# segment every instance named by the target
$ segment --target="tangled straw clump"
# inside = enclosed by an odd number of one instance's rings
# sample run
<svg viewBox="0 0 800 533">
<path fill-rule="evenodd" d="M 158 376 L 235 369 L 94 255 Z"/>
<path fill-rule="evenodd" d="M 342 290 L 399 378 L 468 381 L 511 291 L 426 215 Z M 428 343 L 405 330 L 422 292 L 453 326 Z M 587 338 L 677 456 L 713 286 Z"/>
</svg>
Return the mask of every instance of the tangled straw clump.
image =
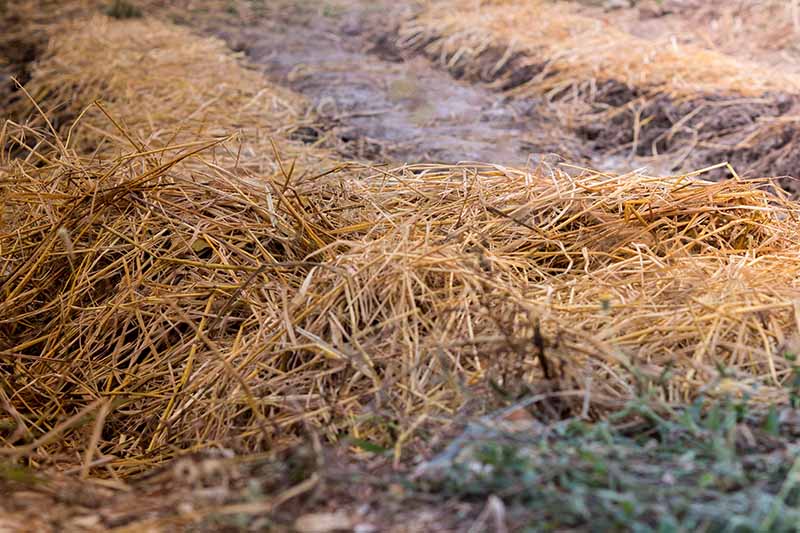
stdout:
<svg viewBox="0 0 800 533">
<path fill-rule="evenodd" d="M 202 180 L 170 171 L 171 163 L 158 165 L 142 161 L 116 162 L 95 167 L 78 159 L 60 159 L 44 172 L 21 168 L 4 187 L 3 201 L 10 212 L 23 214 L 3 233 L 5 319 L 2 333 L 7 350 L 6 383 L 7 402 L 32 411 L 16 421 L 34 434 L 53 428 L 37 420 L 42 412 L 59 420 L 76 406 L 106 397 L 116 407 L 105 426 L 115 436 L 102 448 L 119 457 L 150 454 L 174 442 L 219 443 L 231 430 L 247 440 L 250 424 L 280 428 L 286 420 L 271 413 L 270 399 L 281 406 L 293 392 L 292 356 L 281 353 L 285 298 L 294 296 L 305 272 L 304 259 L 321 246 L 312 222 L 300 224 L 291 216 L 298 200 L 283 198 L 283 208 L 269 209 L 269 190 L 224 176 L 209 176 Z M 259 443 L 271 430 L 248 436 Z M 288 377 L 279 387 L 269 376 Z"/>
<path fill-rule="evenodd" d="M 791 363 L 782 357 L 796 328 L 798 240 L 793 229 L 797 219 L 796 205 L 759 190 L 754 182 L 709 183 L 689 178 L 653 178 L 637 175 L 617 176 L 586 172 L 576 177 L 542 168 L 530 173 L 494 167 L 422 167 L 403 170 L 391 188 L 384 181 L 370 192 L 393 225 L 386 237 L 364 243 L 355 262 L 375 265 L 366 271 L 355 264 L 350 269 L 364 272 L 364 282 L 383 288 L 369 310 L 387 323 L 395 316 L 409 317 L 398 331 L 428 332 L 428 340 L 413 336 L 414 353 L 446 353 L 453 368 L 486 368 L 486 358 L 498 363 L 521 357 L 526 370 L 543 371 L 532 340 L 539 325 L 548 350 L 569 386 L 583 390 L 592 375 L 595 400 L 607 402 L 634 394 L 629 374 L 610 370 L 628 360 L 660 371 L 677 368 L 666 390 L 671 400 L 685 399 L 716 380 L 717 363 L 743 369 L 750 378 L 778 385 L 791 371 Z"/>
<path fill-rule="evenodd" d="M 74 114 L 81 120 L 61 127 L 7 122 L 3 128 L 0 191 L 4 215 L 0 236 L 0 390 L 2 454 L 25 457 L 36 466 L 80 464 L 85 473 L 104 467 L 119 477 L 134 474 L 179 452 L 220 445 L 244 452 L 290 444 L 305 427 L 335 439 L 345 435 L 393 442 L 399 454 L 415 428 L 440 415 L 453 415 L 473 393 L 470 386 L 489 377 L 503 389 L 544 387 L 564 399 L 564 408 L 596 413 L 620 404 L 649 383 L 657 383 L 668 401 L 736 387 L 756 398 L 782 400 L 793 365 L 785 356 L 796 343 L 800 244 L 795 234 L 800 205 L 769 191 L 765 182 L 704 182 L 692 176 L 662 178 L 546 168 L 518 170 L 486 165 L 411 165 L 393 169 L 329 163 L 325 155 L 287 140 L 283 121 L 299 119 L 280 103 L 282 94 L 223 54 L 217 44 L 152 21 L 101 21 L 82 31 L 64 33 L 27 88 L 46 106 L 69 97 L 69 85 L 105 102 Z M 151 40 L 150 64 L 137 71 L 140 44 L 121 38 L 131 33 Z M 228 135 L 241 126 L 267 123 L 272 141 L 247 126 L 235 140 Z M 93 62 L 90 43 L 106 43 Z M 276 105 L 250 107 L 256 97 Z M 231 69 L 221 82 L 216 69 Z M 277 153 L 295 154 L 294 164 Z"/>
</svg>

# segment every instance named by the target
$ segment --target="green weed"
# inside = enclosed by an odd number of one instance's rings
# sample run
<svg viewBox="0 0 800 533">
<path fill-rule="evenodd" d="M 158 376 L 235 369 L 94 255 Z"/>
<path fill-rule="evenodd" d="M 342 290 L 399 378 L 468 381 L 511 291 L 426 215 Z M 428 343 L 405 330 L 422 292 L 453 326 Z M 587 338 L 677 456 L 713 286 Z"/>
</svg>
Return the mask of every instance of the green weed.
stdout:
<svg viewBox="0 0 800 533">
<path fill-rule="evenodd" d="M 643 401 L 632 402 L 625 411 L 629 424 L 615 424 L 622 416 L 594 424 L 574 420 L 555 423 L 539 436 L 511 435 L 474 444 L 474 453 L 454 465 L 437 491 L 464 499 L 484 499 L 491 494 L 501 497 L 532 531 L 548 531 L 566 528 L 644 532 L 699 531 L 718 532 L 795 531 L 800 521 L 800 489 L 797 475 L 800 447 L 794 441 L 797 429 L 781 423 L 777 406 L 764 413 L 752 413 L 745 402 L 728 399 L 710 401 L 702 399 L 665 417 Z M 638 422 L 631 426 L 631 414 Z"/>
</svg>

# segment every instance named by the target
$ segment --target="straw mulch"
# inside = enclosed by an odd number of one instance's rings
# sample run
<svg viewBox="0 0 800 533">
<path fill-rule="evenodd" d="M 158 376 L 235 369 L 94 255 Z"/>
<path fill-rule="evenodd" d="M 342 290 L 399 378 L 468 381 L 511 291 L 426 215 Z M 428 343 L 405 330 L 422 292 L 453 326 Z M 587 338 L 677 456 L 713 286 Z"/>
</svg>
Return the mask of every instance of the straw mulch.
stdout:
<svg viewBox="0 0 800 533">
<path fill-rule="evenodd" d="M 692 43 L 711 48 L 725 54 L 756 61 L 782 72 L 798 72 L 796 40 L 800 30 L 800 7 L 795 1 L 775 0 L 742 0 L 738 1 L 722 0 L 708 0 L 688 2 L 684 0 L 635 1 L 630 9 L 602 9 L 599 5 L 590 15 L 601 16 L 628 32 L 645 37 L 672 35 L 679 44 Z"/>
<path fill-rule="evenodd" d="M 695 397 L 699 392 L 747 394 L 760 400 L 783 400 L 793 364 L 784 355 L 796 345 L 800 245 L 795 231 L 800 205 L 763 190 L 769 184 L 734 181 L 713 184 L 686 177 L 619 176 L 543 168 L 526 171 L 490 166 L 409 166 L 388 170 L 359 165 L 329 166 L 325 157 L 285 139 L 288 123 L 299 120 L 291 99 L 225 54 L 220 44 L 154 21 L 118 22 L 98 19 L 60 35 L 36 70 L 28 89 L 48 109 L 71 94 L 103 97 L 107 104 L 87 107 L 77 125 L 65 122 L 56 138 L 48 127 L 5 123 L 1 133 L 0 190 L 4 215 L 0 232 L 1 454 L 26 459 L 34 466 L 79 466 L 83 474 L 130 476 L 182 451 L 217 446 L 244 452 L 289 445 L 305 430 L 336 440 L 350 434 L 395 447 L 398 458 L 417 428 L 451 418 L 487 377 L 511 395 L 528 389 L 562 398 L 559 409 L 595 416 L 650 387 L 672 402 Z"/>
<path fill-rule="evenodd" d="M 428 46 L 430 54 L 439 54 L 450 68 L 475 69 L 484 77 L 498 74 L 517 51 L 525 53 L 531 66 L 537 65 L 543 72 L 529 83 L 540 91 L 560 91 L 565 87 L 595 79 L 615 79 L 632 87 L 655 88 L 674 97 L 692 96 L 698 93 L 733 92 L 746 96 L 757 96 L 767 92 L 799 92 L 800 78 L 794 75 L 786 75 L 753 63 L 749 63 L 694 45 L 681 46 L 666 38 L 653 41 L 635 37 L 602 19 L 582 15 L 580 4 L 542 0 L 445 0 L 427 4 L 426 9 L 403 28 L 400 35 L 402 46 Z M 480 56 L 494 56 L 498 46 L 506 57 L 494 57 L 491 65 Z"/>
<path fill-rule="evenodd" d="M 429 3 L 423 11 L 397 29 L 396 46 L 401 50 L 419 51 L 442 64 L 457 76 L 486 81 L 510 95 L 539 98 L 550 104 L 553 115 L 573 129 L 597 151 L 617 159 L 647 157 L 643 162 L 661 168 L 687 171 L 727 160 L 747 176 L 794 176 L 798 163 L 795 149 L 800 134 L 795 123 L 800 77 L 758 63 L 745 61 L 692 44 L 680 44 L 666 36 L 649 39 L 634 37 L 606 20 L 582 15 L 579 4 L 541 0 L 501 0 L 497 1 L 449 0 Z M 796 191 L 799 186 L 787 180 L 783 186 Z"/>
<path fill-rule="evenodd" d="M 36 63 L 26 88 L 32 99 L 42 103 L 46 115 L 56 127 L 79 120 L 85 127 L 66 130 L 65 144 L 79 153 L 114 156 L 127 152 L 141 152 L 239 133 L 248 139 L 235 153 L 219 156 L 237 160 L 236 172 L 262 172 L 277 169 L 271 147 L 273 138 L 290 136 L 307 121 L 305 100 L 296 94 L 266 82 L 254 69 L 244 68 L 220 40 L 198 39 L 186 28 L 140 20 L 121 22 L 98 16 L 56 27 L 43 58 Z M 311 150 L 282 146 L 286 157 L 310 156 Z M 30 101 L 20 99 L 18 107 L 30 108 Z M 101 106 L 90 105 L 101 99 Z"/>
<path fill-rule="evenodd" d="M 232 314 L 240 304 L 232 292 L 241 284 L 255 282 L 261 253 L 275 261 L 301 261 L 320 241 L 309 244 L 294 225 L 268 215 L 268 224 L 282 242 L 271 244 L 260 217 L 275 206 L 287 207 L 297 199 L 283 198 L 297 188 L 290 180 L 303 180 L 308 187 L 315 187 L 314 174 L 334 167 L 323 153 L 285 139 L 308 119 L 303 98 L 269 84 L 228 53 L 221 41 L 195 38 L 188 30 L 152 21 L 117 21 L 100 17 L 61 26 L 49 43 L 47 54 L 36 64 L 26 90 L 46 113 L 42 114 L 27 100 L 32 119 L 24 124 L 7 122 L 2 130 L 3 236 L 18 244 L 2 247 L 5 321 L 1 342 L 9 358 L 33 356 L 56 381 L 36 390 L 35 399 L 7 398 L 10 416 L 16 420 L 10 442 L 50 432 L 54 420 L 62 420 L 99 394 L 112 399 L 135 381 L 145 397 L 164 386 L 158 379 L 173 380 L 197 351 L 180 343 L 187 332 L 169 311 L 182 294 L 211 301 L 218 297 Z M 119 433 L 122 458 L 135 448 L 141 454 L 166 446 L 155 437 L 171 425 L 168 414 L 180 411 L 181 402 L 195 403 L 197 399 L 167 399 L 160 414 L 147 409 L 134 417 L 152 429 L 147 443 L 134 425 Z M 233 244 L 237 261 L 251 264 L 243 270 L 224 264 L 211 267 L 220 277 L 196 270 L 196 261 L 218 253 L 215 232 Z M 151 269 L 154 257 L 174 247 L 176 262 L 158 275 Z M 10 366 L 7 391 L 26 390 L 16 379 L 36 375 Z M 68 357 L 79 376 L 51 366 L 53 359 Z M 231 412 L 219 412 L 219 424 L 235 426 L 236 401 Z M 135 362 L 168 364 L 152 376 Z M 285 279 L 281 268 L 262 274 L 275 282 Z M 177 359 L 160 358 L 161 347 L 184 354 Z M 144 201 L 137 216 L 129 200 Z M 190 438 L 201 446 L 214 442 L 196 436 Z M 182 183 L 162 188 L 163 182 L 177 179 Z M 270 194 L 269 179 L 281 185 Z M 204 234 L 204 220 L 216 228 Z M 77 404 L 61 403 L 74 394 Z M 268 290 L 264 297 L 281 298 Z M 277 390 L 276 402 L 286 400 Z M 223 326 L 239 323 L 229 318 Z M 205 378 L 218 379 L 212 371 Z"/>
</svg>

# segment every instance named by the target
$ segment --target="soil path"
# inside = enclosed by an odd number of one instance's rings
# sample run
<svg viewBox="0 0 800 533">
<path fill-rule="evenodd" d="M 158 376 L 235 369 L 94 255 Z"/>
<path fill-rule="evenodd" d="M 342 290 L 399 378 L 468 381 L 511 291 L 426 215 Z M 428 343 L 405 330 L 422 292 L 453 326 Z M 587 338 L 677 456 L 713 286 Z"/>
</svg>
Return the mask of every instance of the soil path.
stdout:
<svg viewBox="0 0 800 533">
<path fill-rule="evenodd" d="M 251 27 L 218 29 L 215 33 L 227 40 L 233 48 L 245 51 L 251 61 L 262 67 L 269 78 L 306 96 L 312 103 L 323 125 L 321 132 L 309 128 L 302 133 L 305 141 L 314 142 L 321 136 L 343 155 L 360 159 L 452 163 L 463 161 L 478 161 L 521 166 L 544 154 L 557 153 L 574 160 L 581 160 L 579 144 L 572 134 L 537 112 L 538 101 L 510 100 L 479 85 L 459 82 L 421 57 L 404 60 L 376 46 L 367 29 L 373 27 L 378 15 L 384 23 L 391 8 L 388 3 L 355 1 L 323 8 L 307 8 L 276 20 L 272 17 Z"/>
</svg>

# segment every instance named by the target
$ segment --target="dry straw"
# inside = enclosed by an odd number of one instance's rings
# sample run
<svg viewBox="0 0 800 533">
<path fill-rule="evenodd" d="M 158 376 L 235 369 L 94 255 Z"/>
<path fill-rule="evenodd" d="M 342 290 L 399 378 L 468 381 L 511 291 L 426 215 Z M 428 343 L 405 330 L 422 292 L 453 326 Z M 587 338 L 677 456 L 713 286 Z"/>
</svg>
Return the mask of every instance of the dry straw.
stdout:
<svg viewBox="0 0 800 533">
<path fill-rule="evenodd" d="M 794 149 L 798 136 L 795 117 L 800 81 L 799 75 L 727 55 L 695 44 L 681 44 L 669 35 L 642 38 L 631 35 L 606 18 L 585 16 L 577 5 L 543 0 L 451 0 L 430 3 L 415 17 L 405 22 L 398 30 L 397 47 L 422 52 L 459 76 L 491 82 L 509 95 L 548 102 L 550 113 L 593 147 L 596 154 L 610 157 L 594 160 L 619 165 L 620 158 L 631 163 L 638 155 L 642 164 L 651 164 L 665 172 L 694 170 L 726 160 L 735 164 L 737 170 L 749 176 L 792 176 L 797 166 Z M 783 183 L 791 190 L 797 190 L 796 183 Z"/>
<path fill-rule="evenodd" d="M 800 80 L 796 75 L 786 74 L 691 44 L 681 45 L 668 35 L 652 40 L 636 37 L 620 29 L 604 18 L 584 16 L 579 5 L 538 0 L 447 0 L 429 3 L 421 14 L 407 23 L 400 33 L 402 46 L 425 45 L 451 67 L 474 68 L 483 76 L 496 72 L 516 53 L 525 53 L 531 66 L 537 65 L 545 70 L 527 85 L 541 91 L 556 91 L 592 80 L 614 79 L 635 88 L 653 89 L 679 98 L 694 96 L 698 93 L 735 93 L 747 96 L 759 96 L 766 92 L 798 92 Z M 498 48 L 505 50 L 505 57 L 495 57 L 492 66 L 480 60 Z"/>
<path fill-rule="evenodd" d="M 287 127 L 302 117 L 302 102 L 272 87 L 224 53 L 222 45 L 156 22 L 114 22 L 97 19 L 91 25 L 64 30 L 36 71 L 28 90 L 48 110 L 73 95 L 107 102 L 80 110 L 80 101 L 60 108 L 82 118 L 77 125 L 65 120 L 57 137 L 47 126 L 3 125 L 0 179 L 4 218 L 0 232 L 1 454 L 25 458 L 38 466 L 79 464 L 82 474 L 132 475 L 184 450 L 220 445 L 244 452 L 291 444 L 299 432 L 313 430 L 333 439 L 349 434 L 386 443 L 393 438 L 399 455 L 415 429 L 440 417 L 451 418 L 487 375 L 505 390 L 546 385 L 578 411 L 601 414 L 655 382 L 669 401 L 686 400 L 702 391 L 746 393 L 763 400 L 782 399 L 793 364 L 784 356 L 796 342 L 800 245 L 795 233 L 800 206 L 766 190 L 769 183 L 732 181 L 716 184 L 685 176 L 661 178 L 546 168 L 517 170 L 487 165 L 413 165 L 389 170 L 358 165 L 329 166 L 324 156 L 286 140 Z"/>
<path fill-rule="evenodd" d="M 305 101 L 295 94 L 266 82 L 255 69 L 245 68 L 220 40 L 196 38 L 188 29 L 139 20 L 123 22 L 98 16 L 91 19 L 55 26 L 44 59 L 36 63 L 31 81 L 26 88 L 34 100 L 44 103 L 46 115 L 58 125 L 74 124 L 76 116 L 85 126 L 65 128 L 65 146 L 84 154 L 121 155 L 124 151 L 145 152 L 211 138 L 219 138 L 238 132 L 247 137 L 247 143 L 234 152 L 238 172 L 265 172 L 276 169 L 271 147 L 271 138 L 288 136 L 305 121 Z M 286 157 L 312 154 L 310 150 L 297 151 L 286 145 Z M 89 105 L 102 98 L 102 106 Z M 82 31 L 88 24 L 92 31 Z M 230 159 L 231 154 L 219 155 Z"/>
</svg>

